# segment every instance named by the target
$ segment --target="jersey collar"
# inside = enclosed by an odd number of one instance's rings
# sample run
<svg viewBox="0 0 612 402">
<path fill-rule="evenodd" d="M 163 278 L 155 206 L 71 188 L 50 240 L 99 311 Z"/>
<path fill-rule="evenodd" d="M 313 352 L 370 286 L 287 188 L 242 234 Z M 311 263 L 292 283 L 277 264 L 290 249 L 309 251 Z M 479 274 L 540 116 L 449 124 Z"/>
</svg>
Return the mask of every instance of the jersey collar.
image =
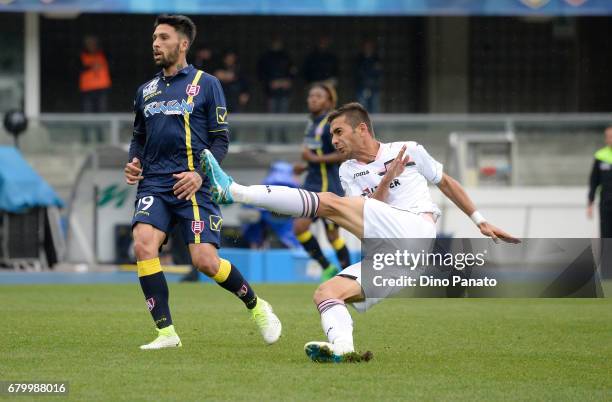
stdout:
<svg viewBox="0 0 612 402">
<path fill-rule="evenodd" d="M 177 72 L 174 76 L 168 77 L 166 78 L 170 79 L 174 77 L 182 75 L 186 75 L 192 72 L 194 68 L 192 64 L 188 64 L 187 66 Z M 157 77 L 162 78 L 164 77 L 163 73 L 163 69 L 156 74 Z"/>
</svg>

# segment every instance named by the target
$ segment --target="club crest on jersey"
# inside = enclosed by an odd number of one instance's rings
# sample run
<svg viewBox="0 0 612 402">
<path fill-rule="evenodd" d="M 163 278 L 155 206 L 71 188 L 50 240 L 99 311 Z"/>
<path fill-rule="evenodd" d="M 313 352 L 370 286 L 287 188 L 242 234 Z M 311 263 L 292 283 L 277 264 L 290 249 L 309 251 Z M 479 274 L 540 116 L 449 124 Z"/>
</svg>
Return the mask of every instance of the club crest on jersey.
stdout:
<svg viewBox="0 0 612 402">
<path fill-rule="evenodd" d="M 195 96 L 199 94 L 200 90 L 200 85 L 196 85 L 188 84 L 186 88 L 186 94 L 189 96 Z"/>
<path fill-rule="evenodd" d="M 146 299 L 146 304 L 149 311 L 152 311 L 155 306 L 155 300 L 152 296 L 151 298 Z"/>
<path fill-rule="evenodd" d="M 195 235 L 197 235 L 201 234 L 204 229 L 205 225 L 204 226 L 204 221 L 192 221 L 191 227 L 192 231 Z"/>
</svg>

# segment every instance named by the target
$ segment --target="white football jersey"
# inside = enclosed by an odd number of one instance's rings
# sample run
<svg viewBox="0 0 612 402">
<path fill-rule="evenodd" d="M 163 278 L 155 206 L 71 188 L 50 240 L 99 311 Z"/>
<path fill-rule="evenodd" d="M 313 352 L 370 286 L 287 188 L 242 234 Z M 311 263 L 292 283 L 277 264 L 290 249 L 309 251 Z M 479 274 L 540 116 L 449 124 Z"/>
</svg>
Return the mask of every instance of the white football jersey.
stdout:
<svg viewBox="0 0 612 402">
<path fill-rule="evenodd" d="M 406 142 L 381 143 L 375 160 L 366 164 L 353 159 L 345 161 L 341 166 L 339 172 L 341 183 L 346 196 L 362 196 L 367 197 L 374 193 L 386 171 L 386 166 L 394 160 L 404 144 L 408 146 L 403 157 L 409 156 L 409 161 L 403 172 L 391 182 L 388 197 L 385 202 L 393 207 L 415 213 L 430 212 L 437 216 L 441 215 L 440 210 L 433 202 L 428 187 L 428 182 L 436 184 L 442 179 L 443 171 L 443 166 L 429 155 L 424 147 L 413 141 Z"/>
</svg>

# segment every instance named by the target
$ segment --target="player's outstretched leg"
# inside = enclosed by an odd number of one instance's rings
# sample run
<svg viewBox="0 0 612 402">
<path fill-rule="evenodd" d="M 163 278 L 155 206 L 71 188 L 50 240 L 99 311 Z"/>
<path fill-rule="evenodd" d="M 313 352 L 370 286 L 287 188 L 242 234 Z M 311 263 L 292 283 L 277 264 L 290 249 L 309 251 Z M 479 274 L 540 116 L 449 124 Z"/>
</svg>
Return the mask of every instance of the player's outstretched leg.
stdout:
<svg viewBox="0 0 612 402">
<path fill-rule="evenodd" d="M 315 193 L 301 189 L 292 188 L 283 186 L 263 185 L 256 185 L 244 186 L 234 182 L 232 178 L 223 171 L 209 150 L 204 150 L 200 156 L 201 168 L 210 179 L 214 198 L 219 204 L 229 204 L 234 202 L 248 204 L 266 209 L 279 214 L 296 217 L 313 218 L 317 216 L 330 219 L 359 238 L 363 238 L 363 214 L 365 202 L 362 197 L 340 197 L 332 193 Z"/>
<path fill-rule="evenodd" d="M 262 207 L 281 214 L 296 217 L 315 217 L 319 204 L 319 198 L 317 194 L 309 191 L 281 186 L 258 185 L 244 186 L 237 183 L 221 168 L 215 158 L 209 150 L 204 150 L 200 157 L 202 171 L 207 175 L 211 182 L 212 198 L 218 204 L 244 203 Z"/>
</svg>

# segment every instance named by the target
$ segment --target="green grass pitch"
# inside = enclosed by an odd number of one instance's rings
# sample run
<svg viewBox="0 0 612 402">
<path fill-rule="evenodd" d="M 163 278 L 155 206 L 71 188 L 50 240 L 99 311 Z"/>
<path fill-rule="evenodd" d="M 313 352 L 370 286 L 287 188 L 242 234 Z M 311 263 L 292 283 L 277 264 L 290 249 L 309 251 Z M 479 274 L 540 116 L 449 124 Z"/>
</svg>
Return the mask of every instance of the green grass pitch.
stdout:
<svg viewBox="0 0 612 402">
<path fill-rule="evenodd" d="M 154 339 L 153 325 L 136 281 L 128 285 L 32 285 L 0 286 L 0 380 L 70 381 L 70 393 L 67 399 L 92 401 L 241 400 L 250 401 L 295 400 L 487 400 L 612 400 L 612 299 L 389 299 L 364 314 L 354 313 L 356 349 L 373 351 L 374 359 L 368 363 L 325 365 L 309 362 L 303 351 L 304 342 L 323 339 L 318 313 L 311 302 L 313 285 L 258 285 L 256 291 L 271 303 L 283 322 L 283 336 L 277 345 L 265 346 L 240 301 L 217 286 L 197 284 L 171 284 L 171 305 L 175 324 L 184 346 L 180 349 L 141 352 L 137 347 Z"/>
</svg>

